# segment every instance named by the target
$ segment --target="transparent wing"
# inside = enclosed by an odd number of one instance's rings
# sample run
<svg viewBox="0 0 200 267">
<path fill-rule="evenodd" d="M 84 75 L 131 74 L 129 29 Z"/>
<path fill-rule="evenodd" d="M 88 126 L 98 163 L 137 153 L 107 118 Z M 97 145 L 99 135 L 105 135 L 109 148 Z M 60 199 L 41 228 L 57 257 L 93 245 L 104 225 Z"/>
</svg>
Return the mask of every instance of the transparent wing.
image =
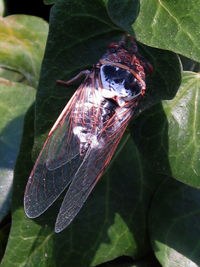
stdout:
<svg viewBox="0 0 200 267">
<path fill-rule="evenodd" d="M 25 192 L 24 200 L 24 204 L 26 215 L 31 218 L 37 217 L 45 211 L 58 197 L 68 185 L 70 183 L 84 159 L 87 150 L 80 156 L 80 142 L 76 135 L 73 134 L 72 129 L 85 118 L 81 115 L 84 114 L 88 117 L 87 110 L 84 110 L 84 105 L 79 106 L 79 110 L 77 110 L 77 103 L 83 103 L 88 101 L 88 91 L 92 90 L 92 85 L 88 87 L 83 83 L 77 90 L 66 106 L 51 130 L 35 164 L 28 181 Z"/>
<path fill-rule="evenodd" d="M 131 117 L 133 112 L 133 108 L 124 108 L 118 107 L 116 111 L 107 117 L 104 109 L 101 105 L 102 101 L 98 85 L 98 80 L 93 77 L 86 82 L 82 84 L 73 96 L 63 111 L 54 125 L 41 151 L 29 178 L 26 188 L 24 200 L 25 211 L 28 217 L 33 218 L 42 214 L 58 197 L 66 188 L 70 183 L 70 185 L 62 204 L 57 219 L 55 231 L 59 232 L 65 228 L 75 217 L 84 203 L 110 161 Z"/>
<path fill-rule="evenodd" d="M 121 113 L 121 120 L 115 115 L 107 124 L 98 137 L 99 145 L 93 148 L 91 146 L 88 150 L 85 156 L 82 164 L 77 171 L 71 184 L 66 194 L 61 206 L 57 219 L 55 227 L 55 232 L 60 232 L 70 224 L 81 208 L 86 200 L 105 169 L 108 165 L 113 155 L 124 132 L 132 115 L 133 110 L 127 110 Z"/>
</svg>

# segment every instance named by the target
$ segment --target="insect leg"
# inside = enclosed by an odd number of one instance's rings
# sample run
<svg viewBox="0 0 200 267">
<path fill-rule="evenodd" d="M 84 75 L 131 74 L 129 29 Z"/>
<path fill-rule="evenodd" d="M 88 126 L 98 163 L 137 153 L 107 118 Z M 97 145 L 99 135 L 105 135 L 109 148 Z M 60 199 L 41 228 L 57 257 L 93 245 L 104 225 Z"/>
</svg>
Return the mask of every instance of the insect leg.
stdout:
<svg viewBox="0 0 200 267">
<path fill-rule="evenodd" d="M 64 84 L 69 85 L 80 78 L 82 75 L 86 75 L 86 78 L 90 73 L 90 71 L 88 70 L 84 70 L 82 71 L 74 77 L 68 81 L 57 80 L 55 81 L 61 84 Z"/>
</svg>

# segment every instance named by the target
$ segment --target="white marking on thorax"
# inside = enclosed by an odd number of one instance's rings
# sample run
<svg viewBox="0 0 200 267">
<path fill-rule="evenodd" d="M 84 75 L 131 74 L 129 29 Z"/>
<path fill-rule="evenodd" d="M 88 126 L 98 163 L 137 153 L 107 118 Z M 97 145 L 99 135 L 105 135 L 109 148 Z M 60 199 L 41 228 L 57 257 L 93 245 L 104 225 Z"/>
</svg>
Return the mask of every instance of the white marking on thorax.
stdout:
<svg viewBox="0 0 200 267">
<path fill-rule="evenodd" d="M 112 98 L 115 96 L 124 97 L 128 97 L 126 96 L 130 95 L 130 91 L 126 89 L 125 90 L 124 82 L 125 84 L 125 79 L 123 79 L 121 83 L 116 83 L 113 79 L 112 81 L 112 76 L 109 81 L 108 79 L 109 78 L 105 76 L 104 70 L 104 66 L 101 66 L 100 71 L 101 79 L 103 87 L 103 96 L 108 98 Z M 120 68 L 116 67 L 112 66 L 117 72 L 119 69 Z"/>
</svg>

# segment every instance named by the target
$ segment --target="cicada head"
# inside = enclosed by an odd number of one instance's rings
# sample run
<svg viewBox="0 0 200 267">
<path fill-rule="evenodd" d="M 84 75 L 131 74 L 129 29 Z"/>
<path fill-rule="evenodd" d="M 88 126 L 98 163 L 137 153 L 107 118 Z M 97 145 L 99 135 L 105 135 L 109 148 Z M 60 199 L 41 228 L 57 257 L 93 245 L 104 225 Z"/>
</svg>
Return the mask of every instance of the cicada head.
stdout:
<svg viewBox="0 0 200 267">
<path fill-rule="evenodd" d="M 105 59 L 109 60 L 112 64 L 114 64 L 118 63 L 124 65 L 124 69 L 125 68 L 131 69 L 139 74 L 143 80 L 145 80 L 145 76 L 150 74 L 153 72 L 153 68 L 151 64 L 143 57 L 138 53 L 138 48 L 136 42 L 132 39 L 134 38 L 130 38 L 131 40 L 131 46 L 126 46 L 126 44 L 124 40 L 118 43 L 112 43 L 108 45 L 108 50 L 106 54 L 104 55 L 103 59 Z"/>
</svg>

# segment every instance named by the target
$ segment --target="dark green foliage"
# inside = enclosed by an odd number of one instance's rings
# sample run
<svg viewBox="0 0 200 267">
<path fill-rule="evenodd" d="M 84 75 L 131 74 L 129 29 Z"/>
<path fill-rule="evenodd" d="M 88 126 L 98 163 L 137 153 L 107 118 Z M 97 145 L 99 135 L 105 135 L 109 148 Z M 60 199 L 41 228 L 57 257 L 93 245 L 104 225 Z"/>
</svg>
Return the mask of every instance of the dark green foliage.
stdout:
<svg viewBox="0 0 200 267">
<path fill-rule="evenodd" d="M 48 4 L 56 2 L 51 11 L 49 34 L 41 72 L 35 106 L 35 114 L 33 106 L 26 115 L 22 142 L 15 170 L 11 233 L 2 266 L 56 266 L 85 267 L 98 265 L 105 266 L 161 266 L 171 267 L 200 265 L 199 248 L 199 238 L 200 232 L 199 223 L 200 193 L 198 189 L 200 185 L 200 123 L 199 100 L 200 78 L 199 73 L 183 71 L 178 53 L 192 60 L 200 61 L 199 46 L 199 4 L 195 1 L 184 0 L 166 1 L 141 0 L 139 6 L 139 1 L 92 0 L 84 1 L 63 0 L 53 1 L 45 0 Z M 56 83 L 57 79 L 68 80 L 81 70 L 90 69 L 105 52 L 109 43 L 120 40 L 124 32 L 132 33 L 138 42 L 140 53 L 152 63 L 155 72 L 147 78 L 147 91 L 138 108 L 129 128 L 125 134 L 111 163 L 81 211 L 69 227 L 59 234 L 54 234 L 54 225 L 62 197 L 46 212 L 38 218 L 33 220 L 26 218 L 23 208 L 23 199 L 24 189 L 30 172 L 49 130 L 67 102 L 78 86 L 79 82 L 66 87 Z M 104 263 L 121 256 L 131 256 L 131 261 Z M 154 258 L 153 252 L 159 262 Z"/>
</svg>

